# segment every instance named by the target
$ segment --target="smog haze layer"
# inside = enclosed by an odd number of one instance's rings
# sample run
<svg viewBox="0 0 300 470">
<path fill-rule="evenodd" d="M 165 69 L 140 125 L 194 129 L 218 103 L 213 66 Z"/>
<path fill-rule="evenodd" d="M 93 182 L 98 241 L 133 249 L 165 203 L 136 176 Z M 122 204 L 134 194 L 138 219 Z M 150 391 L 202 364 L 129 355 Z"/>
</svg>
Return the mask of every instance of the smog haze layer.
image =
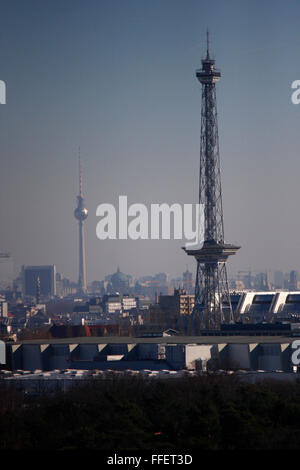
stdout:
<svg viewBox="0 0 300 470">
<path fill-rule="evenodd" d="M 199 0 L 45 0 L 1 0 L 0 33 L 0 77 L 7 85 L 7 104 L 0 106 L 1 125 L 0 136 L 1 170 L 0 175 L 1 217 L 0 250 L 11 251 L 17 269 L 23 264 L 56 264 L 58 271 L 73 279 L 77 278 L 78 232 L 73 213 L 78 192 L 78 145 L 82 153 L 84 193 L 89 216 L 85 224 L 88 280 L 101 279 L 118 268 L 136 276 L 164 271 L 174 276 L 183 272 L 187 266 L 194 271 L 196 263 L 181 250 L 183 242 L 176 240 L 117 240 L 99 241 L 96 236 L 96 207 L 103 202 L 117 205 L 119 195 L 128 195 L 128 203 L 197 203 L 198 186 L 201 88 L 194 74 L 205 52 L 205 34 L 207 26 L 211 34 L 211 49 L 222 74 L 217 91 L 225 234 L 225 240 L 243 246 L 228 264 L 229 272 L 250 268 L 254 270 L 276 269 L 287 270 L 300 268 L 299 232 L 300 224 L 298 213 L 300 161 L 300 107 L 291 103 L 291 83 L 300 77 L 299 55 L 300 41 L 298 20 L 300 13 L 300 2 L 216 0 L 212 3 Z"/>
</svg>

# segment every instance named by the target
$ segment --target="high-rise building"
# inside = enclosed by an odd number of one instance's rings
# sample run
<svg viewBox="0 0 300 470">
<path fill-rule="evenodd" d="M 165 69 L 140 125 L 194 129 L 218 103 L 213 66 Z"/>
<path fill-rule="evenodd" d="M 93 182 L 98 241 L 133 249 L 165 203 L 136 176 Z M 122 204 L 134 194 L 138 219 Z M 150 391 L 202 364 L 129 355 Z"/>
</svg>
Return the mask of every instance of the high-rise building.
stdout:
<svg viewBox="0 0 300 470">
<path fill-rule="evenodd" d="M 56 295 L 56 269 L 55 265 L 44 265 L 42 266 L 23 266 L 22 269 L 23 291 L 23 295 L 26 297 L 31 297 L 36 299 L 37 295 L 37 286 L 39 283 L 39 296 L 45 298 L 50 298 Z"/>
<path fill-rule="evenodd" d="M 202 60 L 202 68 L 196 71 L 196 75 L 202 86 L 201 134 L 200 155 L 199 202 L 204 209 L 204 227 L 200 227 L 200 232 L 204 231 L 204 242 L 201 248 L 195 250 L 184 248 L 188 255 L 194 256 L 197 261 L 197 269 L 195 291 L 195 304 L 193 314 L 193 325 L 194 333 L 202 328 L 219 328 L 221 323 L 234 321 L 229 291 L 227 277 L 226 262 L 229 256 L 235 254 L 240 247 L 224 242 L 224 233 L 220 165 L 217 114 L 216 91 L 216 84 L 219 80 L 221 75 L 220 70 L 215 68 L 215 61 L 210 57 L 209 42 L 209 37 L 207 32 L 207 49 L 206 58 Z"/>
<path fill-rule="evenodd" d="M 255 282 L 254 282 L 256 290 L 262 290 L 262 291 L 271 289 L 271 285 L 268 272 L 260 272 L 262 273 L 257 273 L 255 277 Z"/>
<path fill-rule="evenodd" d="M 299 272 L 295 270 L 291 270 L 289 276 L 289 286 L 290 290 L 296 290 L 298 289 L 299 279 Z"/>
<path fill-rule="evenodd" d="M 284 275 L 282 271 L 275 271 L 274 276 L 274 287 L 277 289 L 282 289 L 284 286 Z"/>
<path fill-rule="evenodd" d="M 252 275 L 250 270 L 247 271 L 239 270 L 237 274 L 237 280 L 236 278 L 237 284 L 243 285 L 243 287 L 241 288 L 249 289 L 253 288 L 254 284 L 252 281 Z"/>
<path fill-rule="evenodd" d="M 38 306 L 41 302 L 40 285 L 40 278 L 38 275 L 36 282 L 36 303 Z"/>
<path fill-rule="evenodd" d="M 193 276 L 192 272 L 188 271 L 188 268 L 183 274 L 183 288 L 186 292 L 187 294 L 191 294 L 193 290 Z"/>
<path fill-rule="evenodd" d="M 13 284 L 13 260 L 11 254 L 6 252 L 1 252 L 0 255 L 0 289 L 4 289 L 11 288 Z"/>
<path fill-rule="evenodd" d="M 85 207 L 82 188 L 82 172 L 80 152 L 79 150 L 79 194 L 77 197 L 77 206 L 74 212 L 74 217 L 78 220 L 79 226 L 79 265 L 78 288 L 78 293 L 85 293 L 87 289 L 86 270 L 85 246 L 84 231 L 84 222 L 88 215 L 88 211 Z"/>
<path fill-rule="evenodd" d="M 0 296 L 0 318 L 4 318 L 8 316 L 8 304 L 5 298 Z"/>
</svg>

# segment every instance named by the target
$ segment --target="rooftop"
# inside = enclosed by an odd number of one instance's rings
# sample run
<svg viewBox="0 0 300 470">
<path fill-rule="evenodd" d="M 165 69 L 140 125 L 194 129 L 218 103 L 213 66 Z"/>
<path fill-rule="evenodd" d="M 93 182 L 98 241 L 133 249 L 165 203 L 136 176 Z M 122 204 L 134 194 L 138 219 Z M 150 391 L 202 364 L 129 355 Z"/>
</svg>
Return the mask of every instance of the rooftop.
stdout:
<svg viewBox="0 0 300 470">
<path fill-rule="evenodd" d="M 95 337 L 78 337 L 68 338 L 46 339 L 38 339 L 18 341 L 15 343 L 7 343 L 12 345 L 21 344 L 112 344 L 110 343 L 123 344 L 150 343 L 187 344 L 196 343 L 201 344 L 238 343 L 290 343 L 294 341 L 295 337 L 279 336 L 249 336 L 181 336 L 147 337 L 121 337 L 117 336 Z"/>
</svg>

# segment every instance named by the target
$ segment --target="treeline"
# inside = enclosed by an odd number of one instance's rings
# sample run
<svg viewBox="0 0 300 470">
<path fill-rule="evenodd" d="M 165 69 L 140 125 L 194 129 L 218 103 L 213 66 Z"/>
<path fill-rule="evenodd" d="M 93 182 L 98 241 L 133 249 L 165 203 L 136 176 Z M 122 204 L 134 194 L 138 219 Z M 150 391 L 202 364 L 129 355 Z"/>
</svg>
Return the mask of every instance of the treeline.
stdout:
<svg viewBox="0 0 300 470">
<path fill-rule="evenodd" d="M 256 449 L 300 449 L 300 384 L 273 382 L 256 385 L 241 382 L 234 376 L 223 377 L 211 375 L 182 379 L 162 380 L 144 379 L 136 377 L 114 378 L 104 381 L 93 381 L 64 393 L 60 393 L 50 396 L 30 396 L 6 388 L 0 383 L 0 449 L 44 449 L 153 450 L 171 450 L 196 449 L 201 450 Z"/>
</svg>

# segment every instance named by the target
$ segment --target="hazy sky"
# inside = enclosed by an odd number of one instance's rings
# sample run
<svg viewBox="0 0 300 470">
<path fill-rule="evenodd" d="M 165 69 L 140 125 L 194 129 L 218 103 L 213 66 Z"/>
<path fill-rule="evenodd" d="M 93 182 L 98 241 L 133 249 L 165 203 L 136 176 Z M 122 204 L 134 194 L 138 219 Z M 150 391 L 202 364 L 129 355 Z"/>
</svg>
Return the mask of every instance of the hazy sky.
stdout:
<svg viewBox="0 0 300 470">
<path fill-rule="evenodd" d="M 118 268 L 134 275 L 164 271 L 173 276 L 182 273 L 187 264 L 194 272 L 195 264 L 181 249 L 181 241 L 99 241 L 96 237 L 96 209 L 99 203 L 116 203 L 119 195 L 126 194 L 130 203 L 197 202 L 198 180 L 201 88 L 194 75 L 205 50 L 205 33 L 207 26 L 211 32 L 211 47 L 223 75 L 217 89 L 225 230 L 225 241 L 241 244 L 241 250 L 229 263 L 229 270 L 300 269 L 300 216 L 299 212 L 300 138 L 300 107 L 291 103 L 291 82 L 300 78 L 300 1 L 248 0 L 77 0 L 0 0 L 0 78 L 7 84 L 7 105 L 0 105 L 0 151 L 1 159 L 0 182 L 0 250 L 11 251 L 17 268 L 22 264 L 56 264 L 58 271 L 77 280 L 77 224 L 73 215 L 78 191 L 77 172 L 77 148 L 81 147 L 84 171 L 84 188 L 89 216 L 86 223 L 87 260 L 88 280 L 101 279 Z"/>
</svg>

